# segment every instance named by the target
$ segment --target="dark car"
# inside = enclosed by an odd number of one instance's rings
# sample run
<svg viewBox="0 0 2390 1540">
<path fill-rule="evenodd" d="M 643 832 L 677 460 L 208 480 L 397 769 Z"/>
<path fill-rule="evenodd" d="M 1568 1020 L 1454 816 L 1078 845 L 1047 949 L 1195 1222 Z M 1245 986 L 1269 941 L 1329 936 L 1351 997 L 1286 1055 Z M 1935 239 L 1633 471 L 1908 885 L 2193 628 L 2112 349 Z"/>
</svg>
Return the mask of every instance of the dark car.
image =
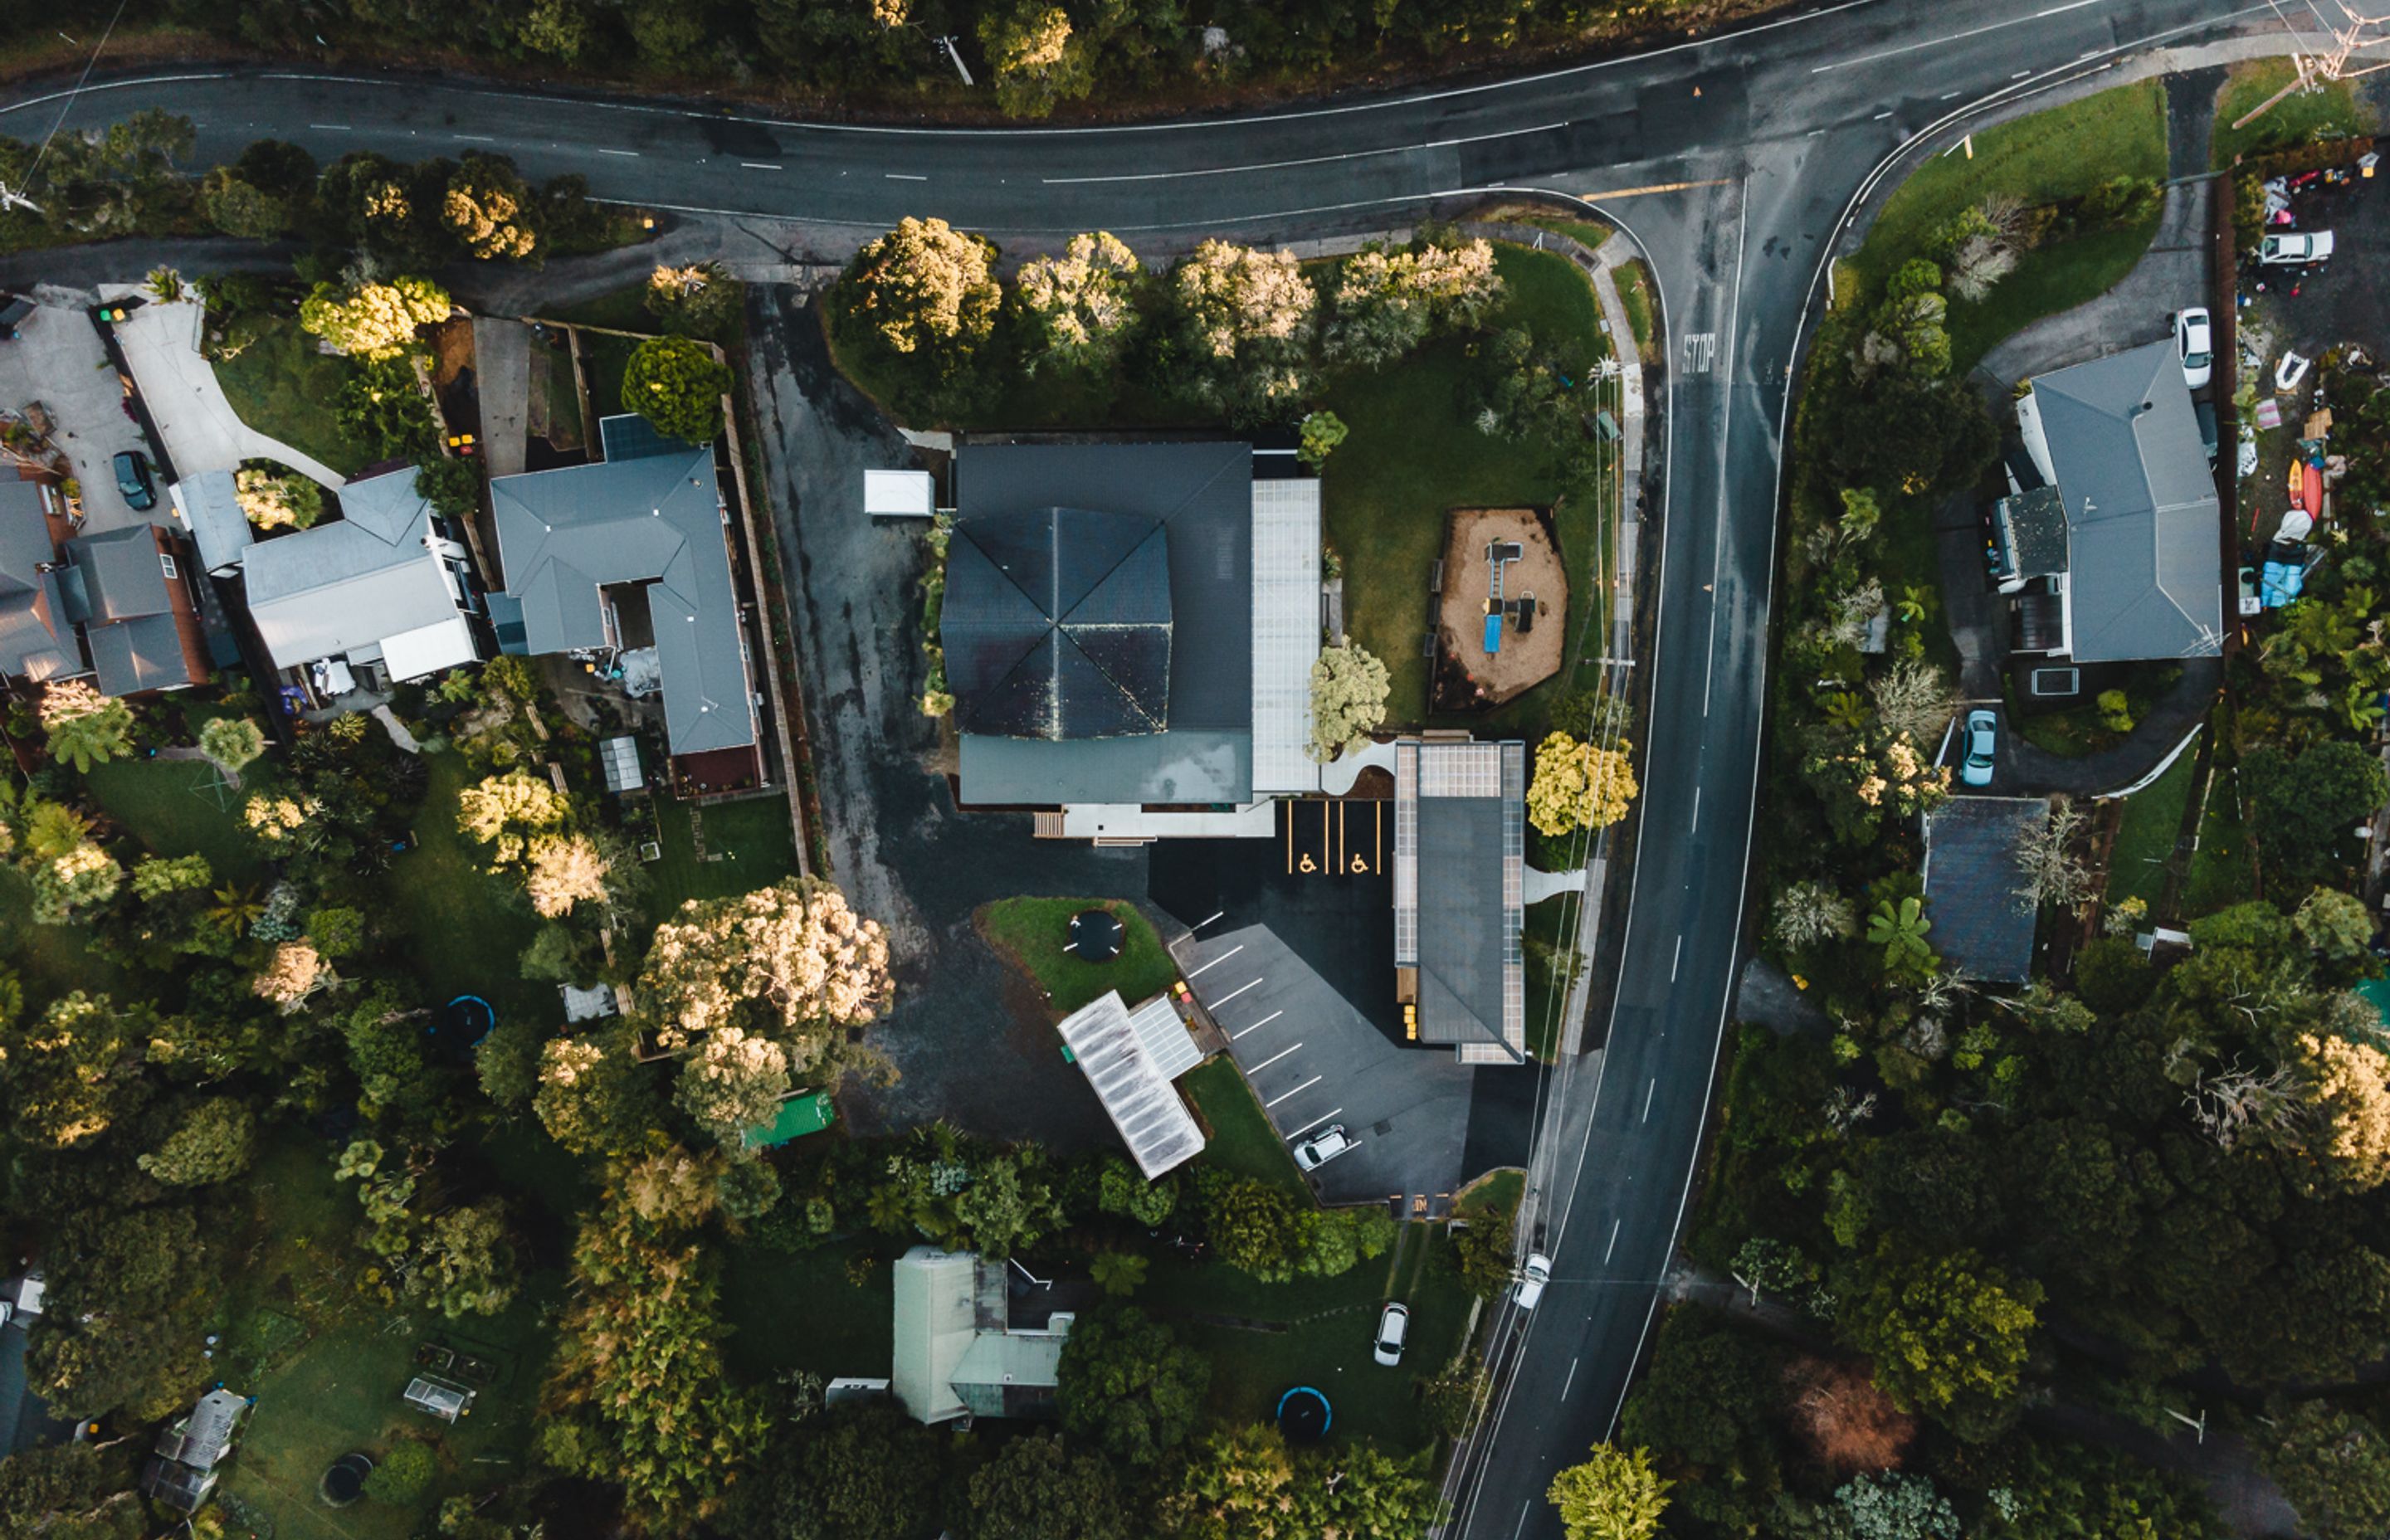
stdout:
<svg viewBox="0 0 2390 1540">
<path fill-rule="evenodd" d="M 146 457 L 139 451 L 124 451 L 113 457 L 113 467 L 119 490 L 131 508 L 136 511 L 148 511 L 156 506 L 157 498 L 152 474 Z"/>
</svg>

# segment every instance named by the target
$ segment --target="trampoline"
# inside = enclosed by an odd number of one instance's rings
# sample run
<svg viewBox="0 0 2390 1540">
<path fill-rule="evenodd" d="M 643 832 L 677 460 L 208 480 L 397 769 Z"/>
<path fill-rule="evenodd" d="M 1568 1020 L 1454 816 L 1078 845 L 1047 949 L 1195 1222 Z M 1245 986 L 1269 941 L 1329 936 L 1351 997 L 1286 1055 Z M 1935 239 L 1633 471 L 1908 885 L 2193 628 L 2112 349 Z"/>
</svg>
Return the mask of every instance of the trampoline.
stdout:
<svg viewBox="0 0 2390 1540">
<path fill-rule="evenodd" d="M 432 1038 L 435 1051 L 458 1063 L 469 1059 L 473 1049 L 495 1026 L 495 1009 L 481 996 L 463 994 L 448 1002 L 426 1034 Z"/>
<path fill-rule="evenodd" d="M 361 1453 L 353 1453 L 338 1457 L 325 1471 L 319 1482 L 319 1495 L 327 1505 L 336 1508 L 343 1508 L 356 1501 L 362 1494 L 365 1481 L 375 1467 L 372 1459 Z"/>
<path fill-rule="evenodd" d="M 1297 1386 L 1286 1392 L 1281 1397 L 1276 1411 L 1276 1422 L 1282 1436 L 1291 1444 L 1316 1443 L 1324 1437 L 1332 1423 L 1332 1412 L 1330 1402 L 1322 1392 L 1308 1386 Z"/>
<path fill-rule="evenodd" d="M 1066 948 L 1083 960 L 1092 963 L 1109 962 L 1119 956 L 1125 930 L 1121 920 L 1107 910 L 1089 909 L 1073 916 L 1069 924 L 1070 940 Z"/>
</svg>

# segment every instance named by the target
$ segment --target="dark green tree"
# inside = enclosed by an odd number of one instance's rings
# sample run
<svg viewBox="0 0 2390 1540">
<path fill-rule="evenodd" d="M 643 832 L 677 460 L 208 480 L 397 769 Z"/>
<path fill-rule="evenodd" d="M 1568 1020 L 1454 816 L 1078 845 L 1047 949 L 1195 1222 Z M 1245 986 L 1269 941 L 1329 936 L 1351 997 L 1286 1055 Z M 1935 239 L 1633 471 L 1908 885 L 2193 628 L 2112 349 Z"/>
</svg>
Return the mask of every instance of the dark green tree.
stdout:
<svg viewBox="0 0 2390 1540">
<path fill-rule="evenodd" d="M 1065 1431 L 1131 1465 L 1149 1468 L 1187 1439 L 1199 1418 L 1211 1368 L 1203 1356 L 1180 1342 L 1166 1325 L 1150 1320 L 1133 1306 L 1106 1306 L 1079 1318 L 1064 1343 L 1058 1372 L 1057 1400 Z"/>
<path fill-rule="evenodd" d="M 721 398 L 731 389 L 732 375 L 705 344 L 682 337 L 649 338 L 635 350 L 624 371 L 623 406 L 644 417 L 661 434 L 692 443 L 709 443 L 722 430 Z"/>
<path fill-rule="evenodd" d="M 1099 1457 L 1069 1449 L 1061 1440 L 1049 1436 L 1028 1436 L 1008 1443 L 993 1461 L 973 1475 L 969 1484 L 970 1517 L 966 1532 L 970 1540 L 1129 1540 L 1139 1532 L 1113 1469 Z"/>
</svg>

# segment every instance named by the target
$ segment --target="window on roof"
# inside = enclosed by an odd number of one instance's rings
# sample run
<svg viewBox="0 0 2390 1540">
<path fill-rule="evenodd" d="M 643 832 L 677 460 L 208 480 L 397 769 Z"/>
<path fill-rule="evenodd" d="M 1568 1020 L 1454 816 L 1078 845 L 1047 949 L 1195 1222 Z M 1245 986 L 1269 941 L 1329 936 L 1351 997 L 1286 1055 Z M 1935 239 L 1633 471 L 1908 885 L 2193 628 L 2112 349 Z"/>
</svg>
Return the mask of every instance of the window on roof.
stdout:
<svg viewBox="0 0 2390 1540">
<path fill-rule="evenodd" d="M 170 580 L 177 579 L 179 574 L 174 558 L 170 554 L 161 552 L 160 558 L 164 576 Z"/>
</svg>

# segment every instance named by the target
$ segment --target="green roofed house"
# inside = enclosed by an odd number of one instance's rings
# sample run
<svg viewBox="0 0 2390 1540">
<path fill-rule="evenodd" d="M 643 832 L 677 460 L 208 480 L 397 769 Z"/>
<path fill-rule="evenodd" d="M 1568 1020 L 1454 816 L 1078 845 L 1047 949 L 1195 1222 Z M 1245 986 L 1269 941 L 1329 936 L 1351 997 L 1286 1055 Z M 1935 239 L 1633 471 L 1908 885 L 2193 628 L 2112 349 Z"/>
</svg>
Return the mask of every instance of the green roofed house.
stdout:
<svg viewBox="0 0 2390 1540">
<path fill-rule="evenodd" d="M 983 1417 L 1014 1418 L 1052 1416 L 1060 1352 L 1074 1317 L 1057 1311 L 1034 1325 L 1011 1320 L 1005 1263 L 917 1245 L 896 1262 L 893 1271 L 893 1392 L 914 1419 L 929 1424 Z"/>
<path fill-rule="evenodd" d="M 836 1110 L 829 1094 L 823 1090 L 798 1091 L 783 1098 L 773 1120 L 744 1130 L 742 1145 L 749 1149 L 772 1149 L 829 1128 L 836 1120 Z"/>
</svg>

